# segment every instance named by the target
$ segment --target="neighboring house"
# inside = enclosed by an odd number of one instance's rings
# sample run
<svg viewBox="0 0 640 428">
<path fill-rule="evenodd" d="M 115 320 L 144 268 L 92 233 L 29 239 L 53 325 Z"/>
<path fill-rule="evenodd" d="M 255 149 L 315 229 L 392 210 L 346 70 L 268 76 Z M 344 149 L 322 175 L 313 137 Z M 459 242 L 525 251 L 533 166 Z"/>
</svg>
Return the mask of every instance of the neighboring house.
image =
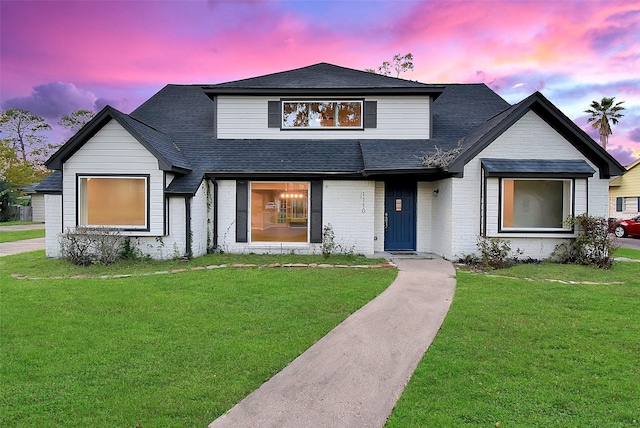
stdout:
<svg viewBox="0 0 640 428">
<path fill-rule="evenodd" d="M 628 219 L 640 215 L 640 158 L 626 167 L 626 173 L 622 176 L 617 177 L 611 180 L 609 186 L 609 196 L 610 200 L 609 207 L 609 217 L 617 219 Z"/>
<path fill-rule="evenodd" d="M 573 214 L 607 215 L 609 178 L 624 173 L 623 167 L 539 92 L 512 106 L 483 84 L 425 84 L 321 63 L 304 68 L 214 85 L 168 85 L 129 115 L 107 106 L 49 159 L 46 166 L 56 171 L 38 189 L 46 198 L 47 256 L 60 257 L 58 234 L 80 225 L 120 228 L 143 253 L 155 258 L 201 255 L 214 250 L 238 253 L 320 253 L 324 227 L 330 224 L 341 249 L 367 255 L 385 251 L 428 251 L 451 259 L 475 252 L 478 235 L 508 239 L 528 257 L 547 257 L 557 244 L 576 235 L 562 220 Z M 419 158 L 438 149 L 446 153 L 459 148 L 454 160 L 445 167 L 425 166 Z"/>
<path fill-rule="evenodd" d="M 44 204 L 45 195 L 41 193 L 37 193 L 35 189 L 38 185 L 38 183 L 23 187 L 25 188 L 20 189 L 29 196 L 29 201 L 30 211 L 28 220 L 30 221 L 44 223 L 45 219 L 45 202 Z"/>
</svg>

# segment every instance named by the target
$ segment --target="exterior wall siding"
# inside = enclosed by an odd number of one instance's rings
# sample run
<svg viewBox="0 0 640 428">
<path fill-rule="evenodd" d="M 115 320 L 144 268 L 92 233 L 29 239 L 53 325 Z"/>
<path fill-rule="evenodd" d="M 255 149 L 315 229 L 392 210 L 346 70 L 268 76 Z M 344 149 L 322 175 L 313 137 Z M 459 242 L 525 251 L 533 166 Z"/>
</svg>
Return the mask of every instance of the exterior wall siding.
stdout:
<svg viewBox="0 0 640 428">
<path fill-rule="evenodd" d="M 584 159 L 581 153 L 533 112 L 529 112 L 465 166 L 463 178 L 452 178 L 453 201 L 452 217 L 453 223 L 465 226 L 452 229 L 450 253 L 443 253 L 447 258 L 454 258 L 477 252 L 476 237 L 480 234 L 481 208 L 481 158 L 537 159 Z M 486 217 L 487 235 L 511 240 L 511 248 L 524 250 L 526 256 L 537 258 L 548 257 L 558 243 L 562 242 L 564 237 L 572 237 L 574 234 L 516 234 L 498 233 L 499 196 L 498 191 L 498 179 L 488 180 Z M 608 205 L 608 180 L 600 179 L 595 165 L 585 159 L 597 173 L 587 180 L 581 179 L 577 179 L 575 189 L 575 214 L 588 213 L 595 216 L 606 216 Z"/>
<path fill-rule="evenodd" d="M 33 193 L 35 194 L 31 194 L 32 219 L 33 222 L 45 222 L 45 199 L 43 194 L 37 194 Z"/>
<path fill-rule="evenodd" d="M 616 211 L 616 198 L 620 197 L 625 198 L 640 198 L 640 164 L 638 160 L 623 176 L 619 177 L 612 181 L 612 185 L 609 189 L 609 194 L 610 198 L 609 203 L 609 216 L 618 219 L 626 219 L 634 217 L 640 214 L 637 207 L 635 210 L 627 211 L 623 205 L 623 211 Z"/>
<path fill-rule="evenodd" d="M 335 243 L 340 246 L 337 252 L 353 252 L 358 254 L 373 255 L 374 251 L 374 217 L 375 181 L 337 181 L 325 180 L 323 184 L 323 225 L 331 224 L 335 235 Z"/>
<path fill-rule="evenodd" d="M 366 101 L 377 101 L 377 127 L 363 130 L 349 130 L 345 131 L 335 130 L 281 130 L 277 128 L 268 128 L 267 119 L 268 101 L 278 101 L 280 97 L 260 97 L 218 96 L 217 136 L 221 139 L 352 139 L 382 139 L 386 138 L 401 139 L 420 139 L 429 138 L 430 126 L 430 97 L 401 96 L 377 97 L 367 97 Z M 300 99 L 312 99 L 307 96 Z"/>
<path fill-rule="evenodd" d="M 61 255 L 59 241 L 59 235 L 63 232 L 62 219 L 62 195 L 52 194 L 44 194 L 45 204 L 45 251 L 46 257 L 53 258 L 59 258 Z"/>
</svg>

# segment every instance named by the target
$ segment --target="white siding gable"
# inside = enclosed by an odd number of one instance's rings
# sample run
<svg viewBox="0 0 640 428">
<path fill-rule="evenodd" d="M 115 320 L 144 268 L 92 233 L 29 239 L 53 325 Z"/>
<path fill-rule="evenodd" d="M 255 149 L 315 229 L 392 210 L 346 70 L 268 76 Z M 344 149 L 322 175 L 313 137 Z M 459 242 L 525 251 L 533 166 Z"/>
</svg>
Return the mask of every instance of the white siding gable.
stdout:
<svg viewBox="0 0 640 428">
<path fill-rule="evenodd" d="M 157 159 L 121 126 L 116 121 L 111 120 L 92 137 L 65 162 L 63 168 L 63 228 L 76 227 L 76 216 L 77 174 L 89 175 L 94 174 L 148 174 L 150 186 L 150 232 L 135 232 L 135 236 L 154 235 L 162 235 L 163 231 L 164 189 L 163 185 L 164 177 L 163 171 L 159 170 Z M 125 235 L 134 233 L 124 232 Z"/>
<path fill-rule="evenodd" d="M 453 207 L 451 215 L 453 225 L 459 224 L 465 227 L 453 227 L 449 236 L 451 252 L 443 252 L 448 257 L 457 257 L 476 252 L 476 239 L 480 233 L 482 192 L 481 185 L 481 158 L 534 159 L 556 159 L 567 160 L 584 159 L 596 172 L 588 181 L 584 179 L 575 179 L 575 214 L 587 213 L 597 216 L 606 216 L 608 205 L 607 196 L 608 180 L 600 179 L 597 166 L 589 161 L 570 143 L 535 113 L 530 111 L 508 129 L 466 165 L 464 169 L 464 178 L 452 178 L 452 199 Z M 487 235 L 512 240 L 512 250 L 519 248 L 525 251 L 525 255 L 536 258 L 548 257 L 556 244 L 571 234 L 540 234 L 534 235 L 498 233 L 499 192 L 497 179 L 490 179 L 487 184 L 486 198 L 487 202 Z"/>
</svg>

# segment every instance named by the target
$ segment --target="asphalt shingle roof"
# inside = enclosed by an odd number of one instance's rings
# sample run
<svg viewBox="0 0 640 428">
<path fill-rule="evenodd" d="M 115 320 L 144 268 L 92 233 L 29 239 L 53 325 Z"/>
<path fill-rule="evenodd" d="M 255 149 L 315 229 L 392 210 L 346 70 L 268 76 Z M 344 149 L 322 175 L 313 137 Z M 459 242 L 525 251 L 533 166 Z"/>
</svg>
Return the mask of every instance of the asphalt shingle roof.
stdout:
<svg viewBox="0 0 640 428">
<path fill-rule="evenodd" d="M 326 176 L 339 175 L 357 175 L 362 176 L 398 172 L 419 172 L 425 174 L 432 171 L 422 165 L 420 157 L 435 151 L 436 147 L 446 152 L 461 144 L 461 151 L 452 167 L 461 168 L 478 148 L 490 139 L 488 135 L 499 132 L 534 102 L 549 103 L 539 93 L 512 107 L 485 84 L 459 84 L 431 85 L 354 70 L 324 63 L 285 72 L 213 85 L 167 85 L 128 116 L 109 107 L 98 114 L 111 115 L 132 132 L 159 160 L 161 168 L 178 172 L 166 192 L 177 194 L 195 194 L 205 174 L 216 178 L 224 176 L 317 174 Z M 383 93 L 427 93 L 436 98 L 432 105 L 433 134 L 430 139 L 411 140 L 393 139 L 384 140 L 352 139 L 328 140 L 249 139 L 225 140 L 215 138 L 216 105 L 210 97 L 218 93 L 232 93 L 257 94 L 300 89 L 341 93 L 340 88 L 365 94 L 378 89 Z M 61 174 L 54 173 L 40 184 L 38 191 L 61 191 Z M 75 148 L 65 146 L 53 164 L 60 167 L 62 158 L 70 156 Z M 74 144 L 83 144 L 75 136 Z M 86 131 L 84 139 L 93 135 Z"/>
<path fill-rule="evenodd" d="M 482 164 L 488 175 L 531 174 L 541 174 L 559 176 L 563 175 L 570 176 L 582 175 L 587 176 L 591 176 L 596 172 L 588 163 L 583 160 L 556 160 L 534 159 L 482 159 Z"/>
</svg>

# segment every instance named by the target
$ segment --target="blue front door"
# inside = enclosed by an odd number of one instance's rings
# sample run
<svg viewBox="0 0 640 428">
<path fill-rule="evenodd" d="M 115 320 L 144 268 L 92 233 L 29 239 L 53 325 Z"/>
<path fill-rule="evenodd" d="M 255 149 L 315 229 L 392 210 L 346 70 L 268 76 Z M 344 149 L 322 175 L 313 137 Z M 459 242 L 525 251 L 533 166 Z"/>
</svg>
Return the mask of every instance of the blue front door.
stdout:
<svg viewBox="0 0 640 428">
<path fill-rule="evenodd" d="M 416 251 L 416 182 L 410 183 L 387 182 L 385 185 L 385 238 L 384 245 L 385 251 Z"/>
</svg>

